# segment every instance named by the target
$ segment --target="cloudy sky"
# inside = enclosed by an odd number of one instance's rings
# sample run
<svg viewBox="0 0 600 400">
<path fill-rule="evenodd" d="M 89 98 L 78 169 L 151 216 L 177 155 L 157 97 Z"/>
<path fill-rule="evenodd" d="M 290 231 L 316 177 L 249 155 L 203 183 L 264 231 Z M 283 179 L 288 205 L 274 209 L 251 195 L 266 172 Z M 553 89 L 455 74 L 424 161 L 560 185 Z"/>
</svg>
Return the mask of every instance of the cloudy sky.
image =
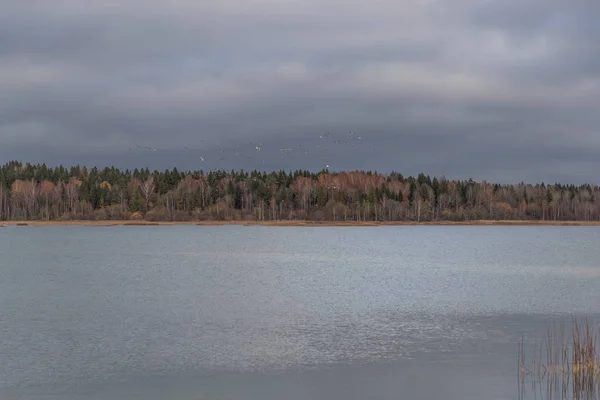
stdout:
<svg viewBox="0 0 600 400">
<path fill-rule="evenodd" d="M 596 0 L 263 0 L 3 0 L 0 15 L 0 163 L 11 159 L 69 165 L 76 163 L 104 166 L 195 169 L 199 168 L 322 169 L 328 164 L 332 170 L 365 169 L 438 175 L 506 182 L 600 182 L 600 3 Z"/>
</svg>

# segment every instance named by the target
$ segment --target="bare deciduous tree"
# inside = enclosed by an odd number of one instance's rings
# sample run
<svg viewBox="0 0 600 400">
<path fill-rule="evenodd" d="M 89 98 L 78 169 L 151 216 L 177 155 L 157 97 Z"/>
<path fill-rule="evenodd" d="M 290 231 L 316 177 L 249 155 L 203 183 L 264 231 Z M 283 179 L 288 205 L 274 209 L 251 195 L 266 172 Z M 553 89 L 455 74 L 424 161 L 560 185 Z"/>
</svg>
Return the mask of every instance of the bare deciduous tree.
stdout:
<svg viewBox="0 0 600 400">
<path fill-rule="evenodd" d="M 146 212 L 149 208 L 150 202 L 155 191 L 154 176 L 150 175 L 145 181 L 140 183 L 139 187 L 142 194 L 144 200 L 145 210 Z"/>
</svg>

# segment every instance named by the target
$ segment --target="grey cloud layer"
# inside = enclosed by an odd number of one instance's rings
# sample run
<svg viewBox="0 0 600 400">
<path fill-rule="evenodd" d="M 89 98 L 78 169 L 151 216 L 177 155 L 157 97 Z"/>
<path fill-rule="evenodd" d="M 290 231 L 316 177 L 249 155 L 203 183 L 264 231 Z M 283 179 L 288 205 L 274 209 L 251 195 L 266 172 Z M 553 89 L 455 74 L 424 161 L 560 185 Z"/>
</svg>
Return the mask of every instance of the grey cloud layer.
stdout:
<svg viewBox="0 0 600 400">
<path fill-rule="evenodd" d="M 173 1 L 126 0 L 97 2 L 9 0 L 0 15 L 0 160 L 17 159 L 68 164 L 78 162 L 106 165 L 193 168 L 305 168 L 317 170 L 328 164 L 334 169 L 398 170 L 408 173 L 424 172 L 451 177 L 509 181 L 597 181 L 600 118 L 596 110 L 600 100 L 600 29 L 600 5 L 592 1 L 527 0 L 381 1 L 371 3 L 335 0 Z M 363 138 L 356 146 L 326 145 L 317 136 L 331 130 L 331 142 L 353 130 Z M 293 144 L 314 150 L 281 158 L 280 148 Z M 239 156 L 217 157 L 223 150 L 232 155 L 240 145 L 251 159 Z M 156 152 L 128 151 L 138 143 L 157 148 Z M 251 153 L 250 141 L 264 143 L 260 152 Z"/>
</svg>

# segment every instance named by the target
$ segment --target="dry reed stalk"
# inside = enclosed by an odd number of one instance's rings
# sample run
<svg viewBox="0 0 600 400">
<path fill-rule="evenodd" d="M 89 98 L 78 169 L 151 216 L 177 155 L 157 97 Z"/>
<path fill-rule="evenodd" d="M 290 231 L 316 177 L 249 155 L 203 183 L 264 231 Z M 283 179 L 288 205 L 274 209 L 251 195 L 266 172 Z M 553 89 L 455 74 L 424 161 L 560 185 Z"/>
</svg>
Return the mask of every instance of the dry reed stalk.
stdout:
<svg viewBox="0 0 600 400">
<path fill-rule="evenodd" d="M 600 330 L 596 330 L 588 318 L 581 320 L 573 318 L 570 340 L 566 340 L 564 323 L 557 327 L 548 327 L 546 334 L 541 343 L 538 352 L 537 345 L 534 349 L 530 369 L 526 364 L 524 336 L 520 340 L 518 349 L 519 383 L 519 398 L 523 398 L 524 380 L 526 376 L 530 376 L 532 386 L 535 388 L 545 382 L 547 397 L 552 398 L 556 394 L 561 394 L 562 399 L 595 399 L 600 391 L 600 356 L 597 345 L 600 334 Z"/>
</svg>

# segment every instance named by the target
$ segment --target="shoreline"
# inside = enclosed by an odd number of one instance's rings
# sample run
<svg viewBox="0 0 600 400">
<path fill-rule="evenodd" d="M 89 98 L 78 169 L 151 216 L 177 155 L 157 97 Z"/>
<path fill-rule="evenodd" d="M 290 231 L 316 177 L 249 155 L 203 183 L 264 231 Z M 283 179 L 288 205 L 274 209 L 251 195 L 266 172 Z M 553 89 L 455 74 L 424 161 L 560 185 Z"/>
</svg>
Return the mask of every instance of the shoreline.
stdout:
<svg viewBox="0 0 600 400">
<path fill-rule="evenodd" d="M 76 220 L 62 221 L 30 220 L 28 221 L 0 221 L 0 227 L 7 226 L 39 226 L 60 225 L 64 226 L 73 225 L 96 226 L 172 226 L 181 225 L 204 226 L 222 226 L 229 225 L 252 226 L 309 227 L 321 226 L 326 227 L 341 227 L 382 226 L 600 226 L 600 221 L 551 221 L 489 220 L 457 221 L 425 221 L 421 222 L 411 221 L 316 221 L 294 220 L 254 221 L 245 221 L 241 220 L 231 221 L 159 221 L 161 222 L 138 220 Z"/>
</svg>

